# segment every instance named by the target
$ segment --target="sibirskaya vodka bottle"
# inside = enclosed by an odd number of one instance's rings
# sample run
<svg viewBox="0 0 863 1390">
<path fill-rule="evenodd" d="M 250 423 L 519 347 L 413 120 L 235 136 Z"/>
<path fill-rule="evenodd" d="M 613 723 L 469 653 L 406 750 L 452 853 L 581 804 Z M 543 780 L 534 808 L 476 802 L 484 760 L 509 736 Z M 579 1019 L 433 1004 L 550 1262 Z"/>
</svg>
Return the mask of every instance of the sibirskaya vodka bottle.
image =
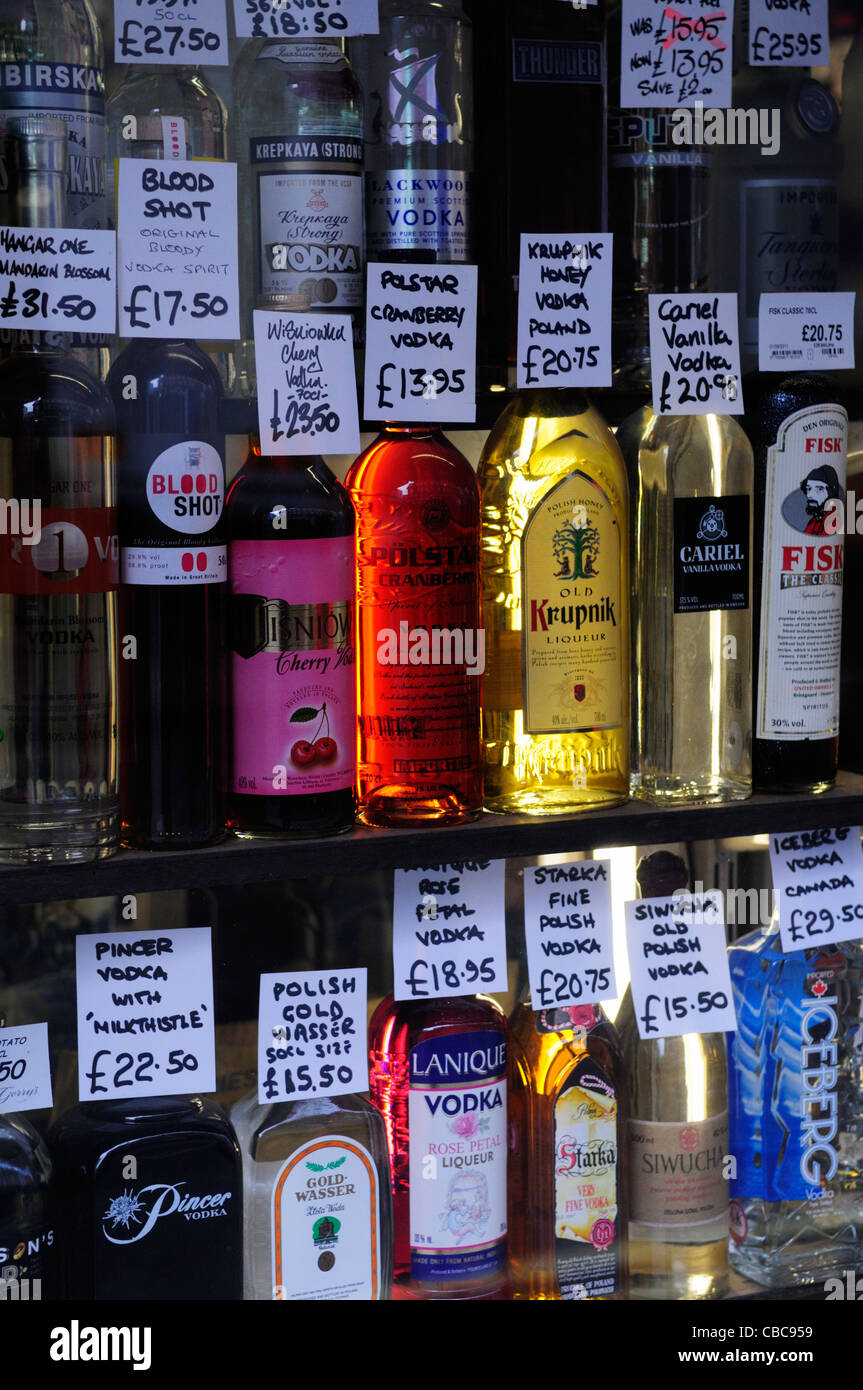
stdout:
<svg viewBox="0 0 863 1390">
<path fill-rule="evenodd" d="M 737 1271 L 768 1287 L 813 1283 L 863 1267 L 863 942 L 841 943 L 827 953 L 814 949 L 782 953 L 778 921 L 737 941 L 728 952 L 738 1025 L 729 1047 L 729 1098 L 731 1150 L 738 1168 L 732 1186 L 730 1261 Z"/>
</svg>

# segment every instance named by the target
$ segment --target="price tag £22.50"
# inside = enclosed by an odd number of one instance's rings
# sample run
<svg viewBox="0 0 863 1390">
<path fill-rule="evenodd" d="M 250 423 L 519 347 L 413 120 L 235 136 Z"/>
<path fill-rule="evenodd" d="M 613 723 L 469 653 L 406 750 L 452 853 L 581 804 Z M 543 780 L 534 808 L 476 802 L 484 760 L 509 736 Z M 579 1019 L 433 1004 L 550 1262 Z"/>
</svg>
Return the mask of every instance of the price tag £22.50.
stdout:
<svg viewBox="0 0 863 1390">
<path fill-rule="evenodd" d="M 668 897 L 636 900 L 625 904 L 627 940 L 633 1002 L 639 1036 L 644 1039 L 736 1030 L 721 895 L 718 891 L 701 894 L 678 893 Z"/>
<path fill-rule="evenodd" d="M 497 860 L 428 865 L 416 869 L 395 871 L 393 925 L 394 998 L 400 1000 L 465 996 L 481 992 L 504 992 L 508 989 L 504 916 L 505 862 Z"/>
<path fill-rule="evenodd" d="M 346 1095 L 368 1090 L 367 1009 L 367 973 L 365 968 L 335 971 L 303 971 L 261 975 L 260 984 L 258 1043 L 258 1097 L 260 1104 Z"/>
</svg>

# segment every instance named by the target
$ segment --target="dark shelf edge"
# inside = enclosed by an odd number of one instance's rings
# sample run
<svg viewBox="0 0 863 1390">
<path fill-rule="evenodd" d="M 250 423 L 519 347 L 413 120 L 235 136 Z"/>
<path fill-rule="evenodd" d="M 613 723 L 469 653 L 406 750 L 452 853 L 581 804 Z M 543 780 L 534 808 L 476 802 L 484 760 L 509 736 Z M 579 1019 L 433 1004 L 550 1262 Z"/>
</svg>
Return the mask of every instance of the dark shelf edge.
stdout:
<svg viewBox="0 0 863 1390">
<path fill-rule="evenodd" d="M 23 903 L 254 883 L 475 859 L 522 858 L 633 844 L 643 845 L 807 829 L 863 822 L 863 775 L 841 773 L 835 789 L 817 796 L 763 796 L 719 806 L 685 806 L 659 809 L 633 801 L 614 809 L 567 817 L 513 817 L 485 814 L 467 826 L 402 830 L 355 829 L 345 836 L 295 841 L 227 841 L 210 849 L 155 853 L 125 851 L 95 864 L 0 868 L 0 908 Z"/>
</svg>

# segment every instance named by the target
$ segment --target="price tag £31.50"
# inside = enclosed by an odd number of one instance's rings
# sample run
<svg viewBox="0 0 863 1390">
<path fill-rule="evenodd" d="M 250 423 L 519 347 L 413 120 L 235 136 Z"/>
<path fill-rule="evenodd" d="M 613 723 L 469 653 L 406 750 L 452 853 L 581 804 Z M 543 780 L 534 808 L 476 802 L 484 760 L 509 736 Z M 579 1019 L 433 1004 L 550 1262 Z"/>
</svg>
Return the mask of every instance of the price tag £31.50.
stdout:
<svg viewBox="0 0 863 1390">
<path fill-rule="evenodd" d="M 358 453 L 360 449 L 351 319 L 347 314 L 291 314 L 257 310 L 253 312 L 260 440 L 264 455 L 306 455 L 320 451 L 328 453 Z"/>
<path fill-rule="evenodd" d="M 261 975 L 260 982 L 258 1045 L 258 1097 L 260 1104 L 362 1093 L 368 1089 L 367 1012 L 367 973 L 365 968 L 335 971 L 303 971 Z"/>
<path fill-rule="evenodd" d="M 150 0 L 114 0 L 115 62 L 119 64 L 227 65 L 229 60 L 226 5 L 225 0 Z"/>
<path fill-rule="evenodd" d="M 669 897 L 636 900 L 625 904 L 627 939 L 633 1001 L 639 1036 L 644 1039 L 736 1030 L 721 895 L 718 891 L 701 894 L 676 894 Z"/>
<path fill-rule="evenodd" d="M 824 948 L 832 944 L 863 938 L 863 852 L 859 827 L 838 827 L 770 835 L 770 854 L 774 888 L 779 896 L 779 923 L 782 946 L 786 953 L 806 948 Z"/>
<path fill-rule="evenodd" d="M 481 992 L 504 992 L 508 989 L 504 916 L 505 861 L 479 861 L 431 865 L 416 869 L 395 871 L 393 925 L 394 998 L 400 1000 L 465 996 Z"/>
<path fill-rule="evenodd" d="M 0 328 L 57 333 L 113 333 L 116 326 L 116 240 L 113 232 L 97 230 L 72 230 L 60 228 L 30 228 L 0 227 Z"/>
</svg>

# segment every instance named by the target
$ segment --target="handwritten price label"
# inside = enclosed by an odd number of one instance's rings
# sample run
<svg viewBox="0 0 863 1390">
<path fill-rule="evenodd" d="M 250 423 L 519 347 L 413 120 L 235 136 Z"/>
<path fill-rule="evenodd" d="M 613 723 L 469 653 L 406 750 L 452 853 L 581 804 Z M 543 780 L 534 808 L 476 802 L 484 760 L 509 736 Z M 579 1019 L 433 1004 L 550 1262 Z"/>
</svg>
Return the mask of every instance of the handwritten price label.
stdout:
<svg viewBox="0 0 863 1390">
<path fill-rule="evenodd" d="M 229 61 L 225 0 L 114 0 L 115 48 L 115 63 L 120 64 L 228 65 Z"/>
<path fill-rule="evenodd" d="M 238 37 L 288 38 L 342 37 L 379 32 L 378 0 L 234 0 L 235 29 Z"/>
<path fill-rule="evenodd" d="M 854 368 L 854 292 L 826 292 L 810 294 L 779 293 L 760 295 L 758 324 L 759 366 L 760 371 L 786 371 L 798 367 L 808 370 Z"/>
<path fill-rule="evenodd" d="M 829 60 L 828 0 L 785 0 L 779 3 L 775 0 L 750 0 L 749 17 L 749 61 L 752 66 L 797 66 L 808 67 L 826 64 Z"/>
<path fill-rule="evenodd" d="M 365 968 L 340 971 L 308 971 L 261 975 L 260 982 L 258 1048 L 258 1099 L 261 1104 L 326 1096 L 337 1096 L 368 1091 L 367 1008 L 367 973 Z"/>
<path fill-rule="evenodd" d="M 508 990 L 504 920 L 504 861 L 478 861 L 432 865 L 395 872 L 393 933 L 394 995 L 396 999 L 436 998 Z"/>
<path fill-rule="evenodd" d="M 59 228 L 38 229 L 3 227 L 0 231 L 0 325 L 15 329 L 57 332 L 113 333 L 116 326 L 116 246 L 114 233 L 106 231 L 75 231 Z"/>
<path fill-rule="evenodd" d="M 254 311 L 255 354 L 258 388 L 259 430 L 264 452 L 273 455 L 301 455 L 323 451 L 330 453 L 358 453 L 360 441 L 350 315 L 327 314 L 285 314 L 258 310 Z"/>
<path fill-rule="evenodd" d="M 733 1006 L 721 894 L 710 892 L 703 894 L 678 894 L 663 898 L 643 899 L 625 904 L 627 940 L 632 993 L 639 1036 L 644 1039 L 736 1030 L 736 1020 Z"/>
<path fill-rule="evenodd" d="M 518 350 L 517 385 L 519 389 L 531 387 L 611 386 L 611 336 L 612 236 L 596 234 L 588 237 L 521 234 L 518 312 Z"/>
<path fill-rule="evenodd" d="M 725 108 L 731 105 L 731 72 L 733 13 L 733 0 L 718 6 L 714 0 L 622 0 L 621 107 L 671 107 L 690 106 L 698 100 L 711 107 Z"/>
<path fill-rule="evenodd" d="M 779 925 L 783 950 L 787 952 L 863 938 L 863 852 L 859 827 L 832 828 L 770 835 L 770 855 L 774 887 L 779 896 Z"/>
<path fill-rule="evenodd" d="M 0 1113 L 5 1113 L 50 1108 L 53 1104 L 48 1041 L 48 1027 L 45 1022 L 0 1030 Z"/>
<path fill-rule="evenodd" d="M 736 294 L 650 294 L 649 299 L 650 346 L 652 370 L 653 408 L 656 414 L 743 414 L 740 365 L 737 299 Z"/>
<path fill-rule="evenodd" d="M 535 1010 L 597 1003 L 616 994 L 612 938 L 610 860 L 592 860 L 524 869 L 525 934 L 532 1005 Z"/>
<path fill-rule="evenodd" d="M 211 929 L 180 929 L 159 935 L 124 932 L 79 936 L 76 940 L 79 1084 L 79 1100 L 213 1092 L 216 1086 L 213 1008 Z"/>
</svg>

